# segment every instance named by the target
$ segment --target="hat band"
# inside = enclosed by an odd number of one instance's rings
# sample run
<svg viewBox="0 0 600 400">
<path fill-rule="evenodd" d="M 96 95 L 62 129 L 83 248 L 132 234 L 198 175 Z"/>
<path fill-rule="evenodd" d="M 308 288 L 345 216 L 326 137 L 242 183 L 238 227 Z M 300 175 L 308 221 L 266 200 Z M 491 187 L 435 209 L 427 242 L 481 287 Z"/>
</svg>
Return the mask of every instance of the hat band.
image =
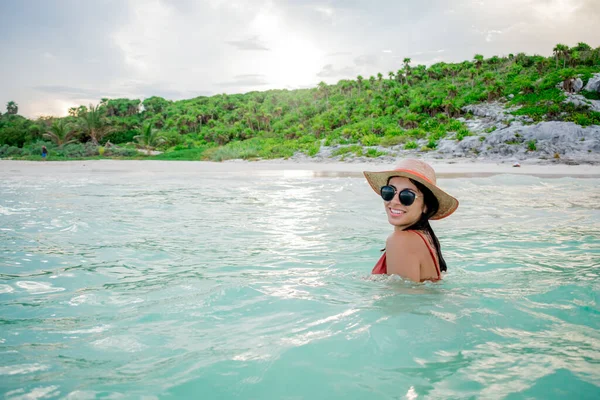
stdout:
<svg viewBox="0 0 600 400">
<path fill-rule="evenodd" d="M 420 173 L 419 172 L 407 169 L 398 169 L 393 171 L 402 172 L 406 172 L 415 175 L 433 185 L 435 185 L 429 178 Z"/>
</svg>

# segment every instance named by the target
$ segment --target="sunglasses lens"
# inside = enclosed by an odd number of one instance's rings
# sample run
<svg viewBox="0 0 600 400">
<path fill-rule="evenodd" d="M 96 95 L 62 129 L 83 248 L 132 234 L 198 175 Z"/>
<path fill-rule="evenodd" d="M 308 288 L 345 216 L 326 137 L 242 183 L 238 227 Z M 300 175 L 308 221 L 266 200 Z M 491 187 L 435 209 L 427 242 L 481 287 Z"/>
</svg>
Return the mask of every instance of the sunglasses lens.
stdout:
<svg viewBox="0 0 600 400">
<path fill-rule="evenodd" d="M 393 198 L 395 194 L 395 189 L 391 186 L 383 186 L 381 189 L 380 194 L 381 192 L 381 197 L 386 201 L 391 201 Z"/>
<path fill-rule="evenodd" d="M 400 203 L 406 206 L 411 206 L 414 202 L 416 197 L 415 193 L 407 189 L 403 189 L 399 194 L 399 197 Z"/>
</svg>

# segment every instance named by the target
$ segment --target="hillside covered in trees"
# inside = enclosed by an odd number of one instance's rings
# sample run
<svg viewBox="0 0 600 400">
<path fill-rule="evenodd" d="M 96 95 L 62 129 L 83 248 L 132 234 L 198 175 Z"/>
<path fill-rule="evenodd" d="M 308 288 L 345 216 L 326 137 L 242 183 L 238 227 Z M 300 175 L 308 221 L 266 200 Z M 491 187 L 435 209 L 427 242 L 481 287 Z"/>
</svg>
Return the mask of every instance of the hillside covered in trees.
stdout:
<svg viewBox="0 0 600 400">
<path fill-rule="evenodd" d="M 355 149 L 359 146 L 397 146 L 424 151 L 434 150 L 441 139 L 449 137 L 459 142 L 472 134 L 464 120 L 471 115 L 465 106 L 483 102 L 502 101 L 515 117 L 526 116 L 529 124 L 545 121 L 570 121 L 582 126 L 600 125 L 600 112 L 584 105 L 566 101 L 569 91 L 582 89 L 573 87 L 576 79 L 584 85 L 600 70 L 600 47 L 595 49 L 584 43 L 571 47 L 559 43 L 550 57 L 521 54 L 485 58 L 480 55 L 460 63 L 438 63 L 428 67 L 421 65 L 412 66 L 409 58 L 396 70 L 328 85 L 322 82 L 315 88 L 294 90 L 274 90 L 231 95 L 225 94 L 174 101 L 155 96 L 145 99 L 102 99 L 99 104 L 70 109 L 66 118 L 47 117 L 31 120 L 18 115 L 18 105 L 9 101 L 5 114 L 0 114 L 0 157 L 39 159 L 40 147 L 46 145 L 52 159 L 91 157 L 148 157 L 164 159 L 215 160 L 289 157 L 298 151 L 314 156 L 322 146 L 342 144 Z M 579 95 L 591 100 L 600 100 L 600 92 L 582 90 Z M 163 154 L 150 156 L 136 149 L 161 150 Z M 376 157 L 382 153 L 371 148 L 365 155 Z M 557 87 L 561 83 L 565 90 Z"/>
</svg>

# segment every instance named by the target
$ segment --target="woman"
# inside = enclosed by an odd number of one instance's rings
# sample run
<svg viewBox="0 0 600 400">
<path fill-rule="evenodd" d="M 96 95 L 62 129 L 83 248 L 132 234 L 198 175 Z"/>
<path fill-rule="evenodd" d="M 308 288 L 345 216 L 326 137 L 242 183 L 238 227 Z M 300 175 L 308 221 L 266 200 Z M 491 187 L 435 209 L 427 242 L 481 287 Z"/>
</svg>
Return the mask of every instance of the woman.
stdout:
<svg viewBox="0 0 600 400">
<path fill-rule="evenodd" d="M 393 170 L 377 172 L 364 172 L 366 179 L 375 192 L 382 196 L 389 223 L 394 226 L 394 231 L 386 240 L 386 250 L 373 270 L 373 274 L 396 274 L 419 283 L 428 280 L 435 281 L 441 279 L 441 272 L 446 271 L 447 267 L 442 255 L 439 242 L 429 223 L 430 219 L 435 220 L 445 218 L 454 212 L 459 204 L 458 200 L 443 191 L 437 186 L 435 173 L 431 166 L 421 160 L 406 159 L 399 162 Z"/>
</svg>

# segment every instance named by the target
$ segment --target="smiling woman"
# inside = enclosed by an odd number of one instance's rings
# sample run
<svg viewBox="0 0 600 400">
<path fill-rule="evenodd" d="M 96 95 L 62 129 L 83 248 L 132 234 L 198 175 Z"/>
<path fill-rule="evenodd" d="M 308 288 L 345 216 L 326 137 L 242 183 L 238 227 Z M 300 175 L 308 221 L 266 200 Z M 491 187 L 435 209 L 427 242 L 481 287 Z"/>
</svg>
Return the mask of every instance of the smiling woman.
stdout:
<svg viewBox="0 0 600 400">
<path fill-rule="evenodd" d="M 399 162 L 393 170 L 377 172 L 363 172 L 373 190 L 381 195 L 389 223 L 394 226 L 394 231 L 386 240 L 386 251 L 381 257 L 373 270 L 373 274 L 395 274 L 417 282 L 429 280 L 435 281 L 441 279 L 441 272 L 446 271 L 447 267 L 441 252 L 440 244 L 429 223 L 429 219 L 442 219 L 453 213 L 458 208 L 458 200 L 446 193 L 437 186 L 435 173 L 431 166 L 421 160 L 407 159 Z"/>
</svg>

